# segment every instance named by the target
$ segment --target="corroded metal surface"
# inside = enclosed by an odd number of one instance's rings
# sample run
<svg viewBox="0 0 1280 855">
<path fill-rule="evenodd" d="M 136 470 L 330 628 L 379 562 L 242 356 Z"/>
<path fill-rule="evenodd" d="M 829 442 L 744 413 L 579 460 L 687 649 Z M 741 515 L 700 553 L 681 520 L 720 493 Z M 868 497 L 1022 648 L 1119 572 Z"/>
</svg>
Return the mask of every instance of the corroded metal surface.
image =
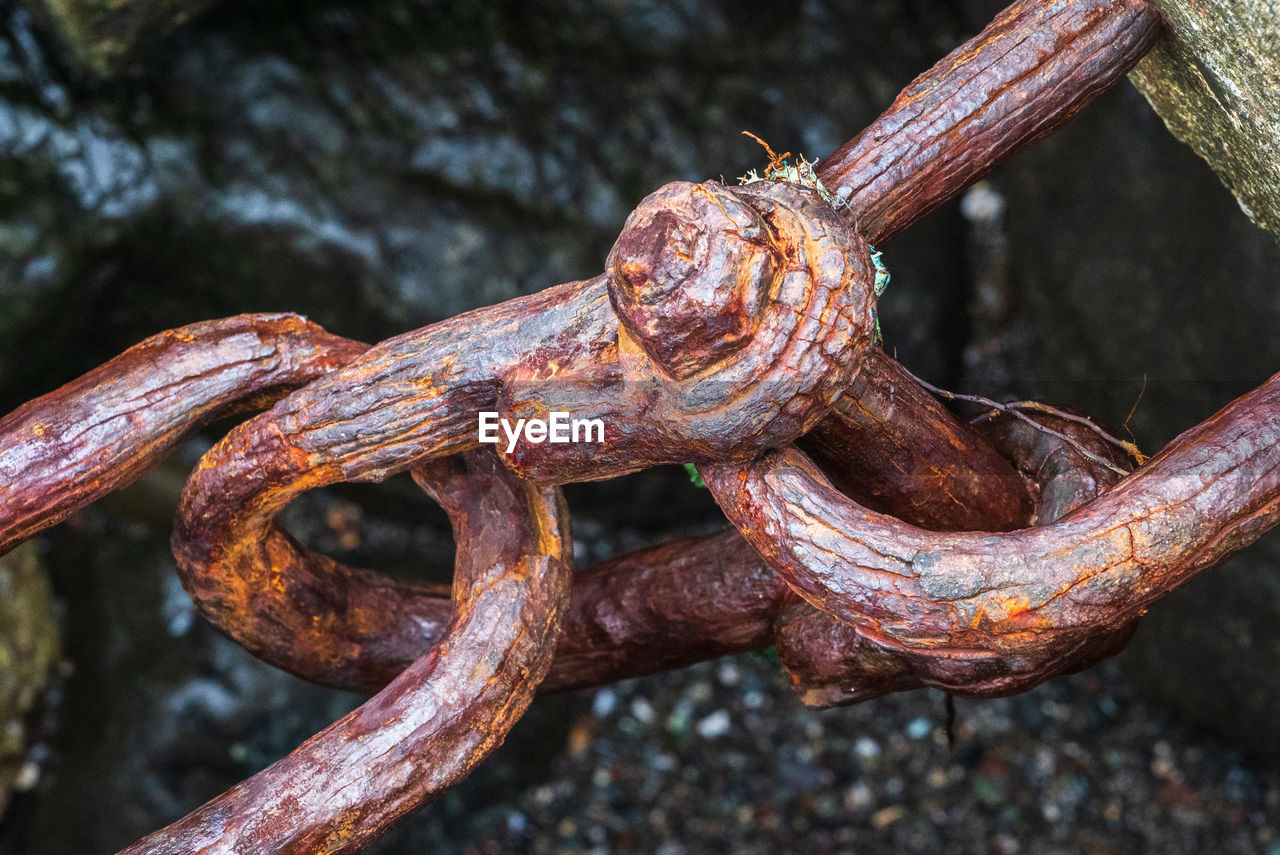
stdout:
<svg viewBox="0 0 1280 855">
<path fill-rule="evenodd" d="M 1085 644 L 1056 650 L 1036 668 L 1009 669 L 985 656 L 955 655 L 950 651 L 905 654 L 902 650 L 879 645 L 852 623 L 846 622 L 805 602 L 787 607 L 776 623 L 776 642 L 781 662 L 806 703 L 821 707 L 858 702 L 882 694 L 930 685 L 968 696 L 997 696 L 1021 692 L 1054 674 L 1080 670 L 1118 651 L 1131 636 L 1136 621 L 1088 639 Z M 1082 449 L 1113 463 L 1118 469 L 1129 465 L 1115 446 L 1078 423 L 1039 413 L 1031 418 L 1074 440 L 1078 447 L 1012 417 L 998 414 L 980 422 L 979 432 L 1027 480 L 1035 497 L 1034 518 L 1037 525 L 1048 525 L 1093 500 L 1118 480 L 1118 472 L 1083 455 Z M 932 529 L 946 528 L 925 520 L 919 524 Z"/>
<path fill-rule="evenodd" d="M 828 418 L 799 440 L 799 446 L 816 459 L 843 493 L 903 520 L 935 529 L 1012 529 L 1028 522 L 1033 500 L 1011 464 L 932 397 L 894 360 L 873 347 L 846 394 L 839 399 Z"/>
<path fill-rule="evenodd" d="M 810 603 L 903 655 L 986 660 L 1011 673 L 1040 676 L 1045 664 L 1134 620 L 1156 599 L 1193 574 L 1252 542 L 1280 517 L 1280 375 L 1175 439 L 1155 458 L 1097 498 L 1051 524 L 1005 533 L 932 533 L 865 509 L 840 494 L 803 453 L 791 447 L 772 451 L 746 467 L 725 463 L 706 468 L 707 482 L 729 517 L 761 554 Z"/>
<path fill-rule="evenodd" d="M 859 213 L 859 226 L 873 244 L 884 242 L 945 200 L 955 196 L 1003 160 L 1057 130 L 1102 91 L 1122 77 L 1149 49 L 1162 28 L 1159 16 L 1142 0 L 1014 2 L 977 36 L 959 47 L 907 86 L 883 116 L 821 163 L 817 174 L 835 196 Z"/>
<path fill-rule="evenodd" d="M 18 408 L 0 422 L 0 553 L 95 500 L 134 481 L 198 427 L 237 410 L 261 408 L 359 354 L 366 346 L 333 335 L 297 315 L 248 315 L 194 324 L 158 334 L 66 385 Z"/>
<path fill-rule="evenodd" d="M 1094 661 L 1124 645 L 1137 615 L 1160 593 L 1253 538 L 1275 518 L 1276 379 L 1182 437 L 1139 472 L 1115 485 L 1112 470 L 1078 454 L 1096 435 L 1057 445 L 1023 424 L 993 419 L 971 430 L 923 390 L 902 366 L 872 346 L 875 271 L 869 252 L 1028 144 L 1053 131 L 1133 65 L 1158 33 L 1160 17 L 1137 0 L 1020 2 L 910 85 L 881 118 L 818 167 L 825 189 L 781 182 L 670 184 L 648 197 L 627 220 L 600 276 L 461 315 L 371 346 L 336 338 L 294 316 L 246 316 L 166 332 L 0 421 L 0 548 L 9 547 L 135 477 L 191 428 L 233 408 L 274 406 L 235 429 L 205 456 L 186 487 L 172 541 L 184 584 L 205 616 L 257 656 L 313 681 L 379 694 L 282 760 L 127 852 L 350 852 L 459 778 L 501 740 L 537 690 L 591 685 L 772 643 L 806 702 L 826 706 L 926 684 L 974 695 L 1006 694 Z M 450 512 L 459 546 L 453 593 L 341 565 L 296 543 L 273 518 L 301 492 L 342 481 L 376 481 L 407 469 Z M 666 462 L 697 462 L 736 529 L 639 551 L 571 577 L 567 518 L 553 484 L 605 478 Z M 484 410 L 512 420 L 561 411 L 604 424 L 601 443 L 531 443 L 478 452 L 477 415 Z"/>
<path fill-rule="evenodd" d="M 384 343 L 236 429 L 206 455 L 185 490 L 172 541 L 184 582 L 204 614 L 258 656 L 309 678 L 321 679 L 343 661 L 365 670 L 391 636 L 417 632 L 393 589 L 303 549 L 271 523 L 274 515 L 301 491 L 342 480 L 376 480 L 436 457 L 476 446 L 477 411 L 563 410 L 604 419 L 603 444 L 530 445 L 531 452 L 506 458 L 515 471 L 552 483 L 619 474 L 653 463 L 743 457 L 799 435 L 821 417 L 856 369 L 870 334 L 870 265 L 864 245 L 813 193 L 782 185 L 731 191 L 719 186 L 680 184 L 667 188 L 643 202 L 615 246 L 608 278 L 575 283 L 467 314 Z M 738 352 L 707 354 L 696 378 L 681 380 L 681 369 L 664 362 L 665 340 L 681 324 L 695 335 L 711 322 L 731 323 L 755 303 L 760 311 L 746 311 Z M 289 599 L 259 597 L 275 585 L 290 593 Z M 613 313 L 612 303 L 621 304 L 633 330 Z M 531 455 L 548 449 L 564 453 L 537 459 Z M 739 265 L 764 278 L 741 277 Z M 421 635 L 403 643 L 421 650 Z M 726 251 L 736 262 L 722 265 Z"/>
<path fill-rule="evenodd" d="M 456 782 L 498 745 L 526 708 L 550 663 L 569 594 L 572 548 L 564 502 L 555 489 L 537 488 L 512 476 L 488 452 L 440 461 L 414 473 L 416 479 L 449 512 L 458 545 L 452 615 L 438 642 L 377 695 L 300 746 L 297 750 L 170 826 L 130 846 L 125 853 L 341 853 L 355 851 L 409 811 Z"/>
</svg>

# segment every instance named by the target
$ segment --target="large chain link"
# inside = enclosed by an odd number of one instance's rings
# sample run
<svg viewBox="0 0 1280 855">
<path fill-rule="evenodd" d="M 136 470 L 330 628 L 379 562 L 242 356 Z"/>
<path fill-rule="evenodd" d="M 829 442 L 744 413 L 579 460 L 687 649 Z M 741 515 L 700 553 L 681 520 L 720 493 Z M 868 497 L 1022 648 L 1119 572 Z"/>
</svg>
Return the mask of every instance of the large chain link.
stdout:
<svg viewBox="0 0 1280 855">
<path fill-rule="evenodd" d="M 297 316 L 244 316 L 167 331 L 0 421 L 0 551 L 138 476 L 190 431 L 233 408 L 271 408 L 236 428 L 201 460 L 182 497 L 172 543 L 184 584 L 205 617 L 260 658 L 313 681 L 379 694 L 277 763 L 127 852 L 350 852 L 459 778 L 501 741 L 537 689 L 577 688 L 772 644 L 806 702 L 826 706 L 927 684 L 970 695 L 1010 694 L 1113 653 L 1129 638 L 1135 617 L 1178 582 L 1255 538 L 1280 515 L 1280 387 L 1275 379 L 1176 440 L 1157 458 L 1117 484 L 1115 450 L 1075 422 L 1037 414 L 1052 434 L 1000 417 L 970 431 L 872 343 L 875 291 L 871 251 L 1020 149 L 1052 132 L 1134 65 L 1159 33 L 1160 18 L 1139 0 L 1016 2 L 981 33 L 915 80 L 874 124 L 818 166 L 819 189 L 783 182 L 671 184 L 650 195 L 628 219 L 601 276 L 462 315 L 369 347 L 331 335 Z M 345 566 L 301 546 L 272 521 L 302 491 L 341 481 L 375 481 L 405 470 L 450 513 L 459 550 L 452 593 Z M 567 515 L 555 484 L 607 478 L 664 462 L 696 462 L 734 529 L 654 547 L 572 575 Z M 532 444 L 478 451 L 477 412 L 517 419 L 563 410 L 606 425 L 602 444 Z"/>
</svg>

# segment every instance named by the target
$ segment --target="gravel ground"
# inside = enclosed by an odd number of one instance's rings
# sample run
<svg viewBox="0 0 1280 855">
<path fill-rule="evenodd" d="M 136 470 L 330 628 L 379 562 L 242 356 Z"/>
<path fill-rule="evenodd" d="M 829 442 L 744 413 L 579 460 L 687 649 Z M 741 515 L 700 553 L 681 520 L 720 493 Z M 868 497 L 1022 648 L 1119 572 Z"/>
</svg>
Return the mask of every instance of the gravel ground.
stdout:
<svg viewBox="0 0 1280 855">
<path fill-rule="evenodd" d="M 957 700 L 954 749 L 948 746 L 943 695 L 932 691 L 910 693 L 837 710 L 808 711 L 794 699 L 775 665 L 759 655 L 745 655 L 574 696 L 567 740 L 548 777 L 506 804 L 481 807 L 486 786 L 466 786 L 378 847 L 377 852 L 417 852 L 416 843 L 434 842 L 433 852 L 657 852 L 666 854 L 710 852 L 915 853 L 955 852 L 1030 855 L 1065 853 L 1280 853 L 1280 771 L 1253 764 L 1241 753 L 1172 720 L 1127 688 L 1112 664 L 1054 682 L 1020 697 L 991 701 Z M 495 763 L 520 763 L 511 745 L 494 758 Z"/>
</svg>

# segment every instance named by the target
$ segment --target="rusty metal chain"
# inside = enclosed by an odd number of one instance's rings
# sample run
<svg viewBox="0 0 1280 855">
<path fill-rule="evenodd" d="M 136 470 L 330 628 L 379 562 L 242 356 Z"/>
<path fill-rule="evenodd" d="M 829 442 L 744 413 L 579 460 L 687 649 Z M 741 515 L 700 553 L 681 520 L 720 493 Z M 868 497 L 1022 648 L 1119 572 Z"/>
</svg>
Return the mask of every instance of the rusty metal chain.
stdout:
<svg viewBox="0 0 1280 855">
<path fill-rule="evenodd" d="M 320 684 L 378 692 L 370 701 L 260 773 L 126 852 L 352 852 L 465 774 L 503 739 L 537 691 L 592 685 L 772 644 L 805 703 L 831 706 L 925 685 L 977 696 L 1015 693 L 1116 652 L 1148 605 L 1185 578 L 1253 540 L 1280 517 L 1280 380 L 1274 379 L 1181 436 L 1133 475 L 1113 447 L 1075 421 L 1040 412 L 965 426 L 872 342 L 876 291 L 872 250 L 987 173 L 996 163 L 1057 129 L 1146 53 L 1162 23 L 1141 0 L 1019 1 L 910 85 L 876 122 L 816 167 L 817 188 L 785 182 L 670 184 L 646 198 L 628 219 L 600 276 L 462 315 L 370 346 L 336 337 L 294 315 L 244 316 L 167 331 L 0 420 L 0 552 L 139 476 L 189 432 L 230 410 L 270 408 L 234 429 L 203 458 L 184 491 L 172 540 L 184 586 L 210 621 L 260 658 Z M 302 491 L 341 481 L 374 481 L 407 470 L 450 513 L 458 546 L 453 592 L 343 566 L 300 545 L 272 521 Z M 637 552 L 573 574 L 560 483 L 603 479 L 664 462 L 695 462 L 734 528 Z M 604 423 L 600 444 L 530 443 L 481 450 L 475 427 L 480 410 L 513 420 L 562 411 Z"/>
</svg>

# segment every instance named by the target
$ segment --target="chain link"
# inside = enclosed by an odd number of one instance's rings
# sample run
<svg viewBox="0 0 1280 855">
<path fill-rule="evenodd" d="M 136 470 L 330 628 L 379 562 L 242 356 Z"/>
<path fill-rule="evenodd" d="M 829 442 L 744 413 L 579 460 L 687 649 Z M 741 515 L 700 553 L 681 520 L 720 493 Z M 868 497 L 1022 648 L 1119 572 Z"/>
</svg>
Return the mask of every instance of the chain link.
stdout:
<svg viewBox="0 0 1280 855">
<path fill-rule="evenodd" d="M 810 188 L 783 181 L 667 185 L 630 215 L 601 276 L 459 316 L 370 346 L 336 337 L 295 316 L 242 316 L 165 332 L 0 421 L 0 552 L 135 478 L 192 430 L 232 408 L 271 408 L 231 432 L 202 459 L 184 491 L 172 543 L 184 584 L 206 617 L 260 658 L 315 682 L 379 694 L 263 772 L 126 852 L 353 852 L 410 809 L 454 783 L 500 742 L 537 690 L 586 686 L 777 643 L 781 663 L 808 704 L 847 703 L 926 684 L 972 695 L 1009 694 L 1116 652 L 1148 603 L 1188 576 L 1250 541 L 1280 515 L 1280 381 L 1273 380 L 1179 439 L 1137 474 L 1116 483 L 1128 464 L 1096 433 L 1044 412 L 964 426 L 872 342 L 880 273 L 871 251 L 987 173 L 998 162 L 1055 130 L 1138 61 L 1160 31 L 1160 17 L 1139 0 L 1015 2 L 984 31 L 916 79 L 874 124 L 818 165 Z M 450 513 L 458 546 L 453 594 L 337 564 L 300 546 L 272 520 L 300 492 L 341 481 L 376 481 L 406 469 Z M 572 575 L 567 513 L 556 484 L 607 478 L 664 462 L 695 462 L 735 529 L 651 548 Z M 485 410 L 514 421 L 564 411 L 605 424 L 602 444 L 536 443 L 479 451 L 476 415 Z"/>
</svg>

